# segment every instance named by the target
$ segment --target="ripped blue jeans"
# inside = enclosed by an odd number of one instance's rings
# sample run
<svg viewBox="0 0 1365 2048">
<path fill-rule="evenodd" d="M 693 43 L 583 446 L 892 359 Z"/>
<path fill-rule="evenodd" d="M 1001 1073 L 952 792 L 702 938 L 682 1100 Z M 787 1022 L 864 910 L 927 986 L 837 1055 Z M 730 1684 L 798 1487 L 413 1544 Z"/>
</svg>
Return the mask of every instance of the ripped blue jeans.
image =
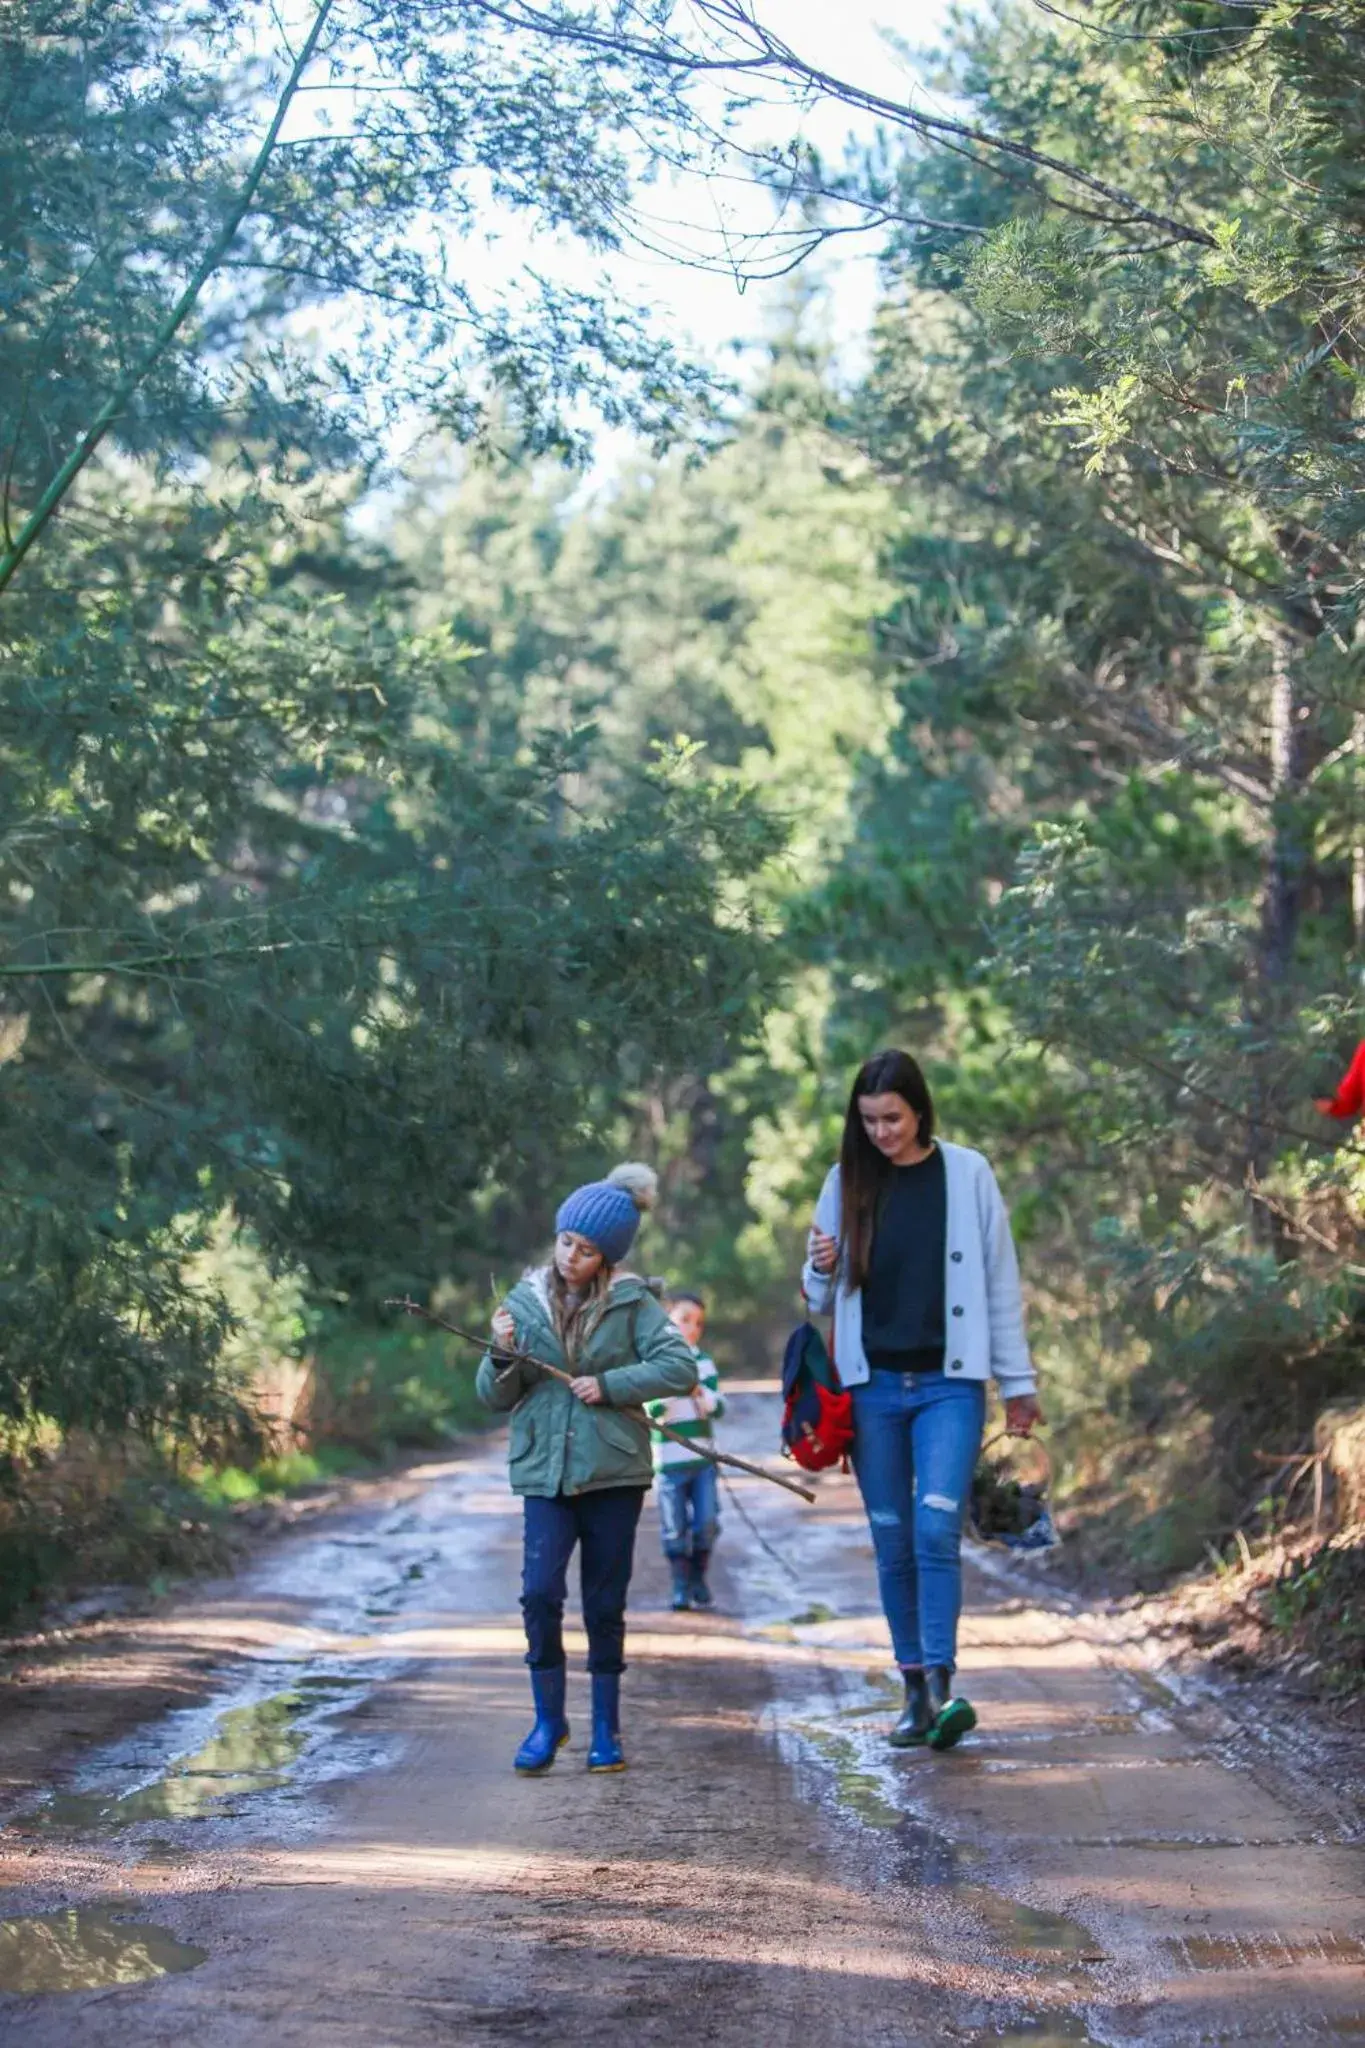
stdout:
<svg viewBox="0 0 1365 2048">
<path fill-rule="evenodd" d="M 874 1369 L 868 1383 L 852 1389 L 855 1435 L 852 1459 L 869 1522 L 876 1557 L 881 1601 L 891 1632 L 896 1660 L 902 1666 L 955 1666 L 957 1629 L 961 1603 L 961 1534 L 984 1423 L 986 1389 L 984 1382 L 950 1380 L 941 1373 L 899 1373 Z"/>
</svg>

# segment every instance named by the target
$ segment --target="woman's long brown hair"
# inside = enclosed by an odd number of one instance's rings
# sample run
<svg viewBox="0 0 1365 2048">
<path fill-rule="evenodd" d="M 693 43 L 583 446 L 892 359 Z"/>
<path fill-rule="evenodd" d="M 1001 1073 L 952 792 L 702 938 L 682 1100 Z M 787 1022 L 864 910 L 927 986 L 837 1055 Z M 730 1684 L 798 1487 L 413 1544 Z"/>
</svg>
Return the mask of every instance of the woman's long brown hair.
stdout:
<svg viewBox="0 0 1365 2048">
<path fill-rule="evenodd" d="M 921 1068 L 911 1055 L 895 1049 L 880 1052 L 866 1061 L 855 1076 L 847 1109 L 840 1154 L 841 1206 L 841 1261 L 845 1286 L 851 1290 L 862 1289 L 868 1275 L 880 1196 L 894 1168 L 866 1134 L 858 1107 L 861 1097 L 892 1093 L 900 1095 L 919 1119 L 918 1138 L 925 1145 L 933 1139 L 934 1111 L 931 1093 Z"/>
</svg>

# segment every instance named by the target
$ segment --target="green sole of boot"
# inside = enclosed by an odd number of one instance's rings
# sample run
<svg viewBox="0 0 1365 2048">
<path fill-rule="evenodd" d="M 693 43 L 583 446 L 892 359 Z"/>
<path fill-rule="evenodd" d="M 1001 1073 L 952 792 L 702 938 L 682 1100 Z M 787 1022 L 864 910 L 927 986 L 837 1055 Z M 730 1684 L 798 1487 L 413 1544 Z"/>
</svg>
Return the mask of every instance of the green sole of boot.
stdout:
<svg viewBox="0 0 1365 2048">
<path fill-rule="evenodd" d="M 977 1725 L 977 1714 L 966 1699 L 951 1699 L 941 1711 L 927 1739 L 929 1747 L 940 1752 L 951 1748 Z"/>
</svg>

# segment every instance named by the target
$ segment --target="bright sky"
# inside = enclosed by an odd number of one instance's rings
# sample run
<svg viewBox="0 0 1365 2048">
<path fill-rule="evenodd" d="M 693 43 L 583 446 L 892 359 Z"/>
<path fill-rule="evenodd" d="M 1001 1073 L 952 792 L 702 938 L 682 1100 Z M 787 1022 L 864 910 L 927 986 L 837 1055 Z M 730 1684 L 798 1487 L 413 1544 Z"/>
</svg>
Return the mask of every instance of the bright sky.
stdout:
<svg viewBox="0 0 1365 2048">
<path fill-rule="evenodd" d="M 747 240 L 751 251 L 774 220 L 772 198 L 742 176 L 711 180 L 695 176 L 639 194 L 653 249 L 639 248 L 610 259 L 610 277 L 624 300 L 655 308 L 656 329 L 733 374 L 737 367 L 734 350 L 760 342 L 784 303 L 791 284 L 781 278 L 740 283 L 722 267 L 725 250 Z M 755 0 L 757 13 L 800 57 L 843 80 L 893 100 L 924 96 L 911 68 L 881 38 L 884 29 L 915 52 L 933 46 L 949 0 Z M 804 276 L 818 276 L 827 293 L 828 329 L 839 367 L 848 376 L 861 370 L 877 289 L 877 235 L 840 237 L 802 270 Z M 473 282 L 492 289 L 513 280 L 522 264 L 569 282 L 582 277 L 583 251 L 567 237 L 537 236 L 523 218 L 492 206 L 488 238 L 471 237 L 462 247 L 461 258 Z M 800 114 L 801 131 L 831 165 L 840 165 L 851 130 L 871 141 L 876 126 L 839 102 L 819 102 Z M 629 432 L 599 428 L 589 489 L 607 482 L 639 452 Z M 774 91 L 772 107 L 754 116 L 744 139 L 754 147 L 790 141 L 799 111 Z M 391 494 L 376 492 L 363 519 L 382 520 Z M 680 259 L 688 253 L 707 257 L 716 268 Z M 413 421 L 417 444 L 424 430 Z"/>
<path fill-rule="evenodd" d="M 948 0 L 758 0 L 757 15 L 801 57 L 848 82 L 871 89 L 888 98 L 910 97 L 914 89 L 911 72 L 881 38 L 883 28 L 914 50 L 934 44 Z M 620 266 L 623 283 L 658 305 L 667 328 L 710 354 L 720 355 L 731 341 L 756 341 L 784 295 L 782 282 L 749 283 L 741 292 L 733 278 L 686 267 L 659 257 L 641 255 Z M 823 252 L 819 270 L 829 287 L 835 335 L 855 367 L 877 293 L 875 237 L 852 237 Z M 803 131 L 829 161 L 838 163 L 856 118 L 848 107 L 828 102 L 811 110 L 803 121 Z M 720 195 L 693 194 L 677 197 L 676 210 L 704 219 Z M 786 138 L 792 118 L 775 110 L 769 134 L 756 133 L 755 141 Z M 752 195 L 744 205 L 744 223 L 759 225 Z M 870 137 L 873 124 L 864 121 L 860 131 Z"/>
</svg>

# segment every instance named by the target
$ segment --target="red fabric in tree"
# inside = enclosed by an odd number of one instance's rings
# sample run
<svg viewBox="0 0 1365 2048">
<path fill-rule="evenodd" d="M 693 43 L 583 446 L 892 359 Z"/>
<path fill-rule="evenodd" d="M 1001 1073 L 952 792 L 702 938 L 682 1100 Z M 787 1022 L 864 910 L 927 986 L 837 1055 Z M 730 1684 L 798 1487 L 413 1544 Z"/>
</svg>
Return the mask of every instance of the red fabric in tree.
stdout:
<svg viewBox="0 0 1365 2048">
<path fill-rule="evenodd" d="M 1350 1065 L 1330 1103 L 1325 1105 L 1325 1113 L 1339 1119 L 1346 1120 L 1359 1117 L 1365 1108 L 1365 1039 L 1358 1044 Z"/>
</svg>

